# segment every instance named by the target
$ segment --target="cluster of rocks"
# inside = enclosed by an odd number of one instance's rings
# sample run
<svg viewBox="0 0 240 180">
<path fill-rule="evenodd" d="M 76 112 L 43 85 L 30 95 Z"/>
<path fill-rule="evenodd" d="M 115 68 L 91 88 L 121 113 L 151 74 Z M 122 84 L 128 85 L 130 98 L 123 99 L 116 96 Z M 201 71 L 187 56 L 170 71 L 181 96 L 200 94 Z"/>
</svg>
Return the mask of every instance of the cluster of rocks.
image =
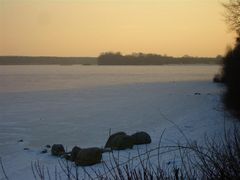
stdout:
<svg viewBox="0 0 240 180">
<path fill-rule="evenodd" d="M 130 149 L 133 148 L 134 145 L 149 144 L 151 143 L 151 137 L 145 132 L 138 132 L 132 135 L 128 135 L 124 132 L 119 132 L 110 136 L 105 146 L 105 148 L 109 148 L 113 150 L 122 150 L 130 148 Z"/>
<path fill-rule="evenodd" d="M 108 139 L 103 149 L 95 147 L 91 148 L 85 148 L 83 149 L 77 146 L 73 147 L 71 152 L 66 152 L 63 145 L 61 144 L 56 144 L 52 145 L 51 152 L 51 154 L 55 156 L 59 156 L 64 158 L 67 160 L 74 162 L 78 166 L 88 166 L 96 164 L 101 162 L 102 158 L 102 153 L 107 152 L 114 150 L 122 150 L 129 149 L 133 148 L 134 145 L 149 144 L 151 143 L 151 138 L 149 134 L 145 132 L 138 132 L 131 135 L 128 135 L 124 132 L 117 132 L 119 133 L 112 134 Z"/>
<path fill-rule="evenodd" d="M 62 144 L 54 144 L 52 147 L 51 151 L 52 155 L 57 156 L 61 156 L 68 160 L 75 162 L 76 165 L 83 166 L 87 166 L 95 164 L 100 163 L 102 158 L 102 152 L 100 148 L 87 148 L 83 149 L 77 146 L 73 147 L 72 151 L 70 152 L 65 152 L 65 150 Z"/>
</svg>

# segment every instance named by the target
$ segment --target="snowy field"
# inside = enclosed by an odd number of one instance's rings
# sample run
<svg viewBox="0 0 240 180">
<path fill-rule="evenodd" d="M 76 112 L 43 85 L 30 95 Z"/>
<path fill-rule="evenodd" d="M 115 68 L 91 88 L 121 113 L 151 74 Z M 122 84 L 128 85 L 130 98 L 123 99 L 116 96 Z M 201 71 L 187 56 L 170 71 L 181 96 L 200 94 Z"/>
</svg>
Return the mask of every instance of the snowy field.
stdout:
<svg viewBox="0 0 240 180">
<path fill-rule="evenodd" d="M 0 153 L 7 173 L 10 179 L 33 179 L 31 168 L 31 163 L 37 160 L 53 169 L 58 163 L 58 159 L 48 154 L 40 154 L 46 144 L 61 143 L 70 150 L 75 145 L 82 147 L 103 147 L 108 137 L 109 129 L 113 133 L 119 131 L 124 131 L 129 134 L 139 131 L 146 131 L 152 136 L 152 142 L 148 148 L 156 147 L 163 130 L 165 129 L 163 143 L 167 144 L 181 141 L 183 137 L 176 127 L 176 125 L 191 139 L 201 141 L 207 133 L 210 137 L 223 135 L 224 120 L 220 96 L 224 89 L 221 85 L 212 83 L 212 77 L 220 70 L 219 66 L 192 65 L 184 66 L 77 66 L 0 66 Z M 128 150 L 127 154 L 136 153 L 136 147 L 132 150 Z M 224 123 L 231 124 L 232 120 L 228 118 Z M 0 179 L 4 178 L 0 169 Z M 21 138 L 24 142 L 18 142 Z"/>
</svg>

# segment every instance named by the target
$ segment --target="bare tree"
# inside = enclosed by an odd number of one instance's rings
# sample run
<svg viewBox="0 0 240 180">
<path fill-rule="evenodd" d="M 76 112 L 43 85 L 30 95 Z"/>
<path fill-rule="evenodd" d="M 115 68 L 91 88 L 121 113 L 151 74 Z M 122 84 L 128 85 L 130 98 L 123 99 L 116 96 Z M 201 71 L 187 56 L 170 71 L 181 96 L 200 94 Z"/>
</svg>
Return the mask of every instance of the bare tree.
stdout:
<svg viewBox="0 0 240 180">
<path fill-rule="evenodd" d="M 225 17 L 225 19 L 231 30 L 236 31 L 236 33 L 237 33 L 239 37 L 240 35 L 240 0 L 229 0 L 229 2 L 227 3 L 223 3 L 224 8 L 225 6 L 226 11 L 224 15 Z"/>
</svg>

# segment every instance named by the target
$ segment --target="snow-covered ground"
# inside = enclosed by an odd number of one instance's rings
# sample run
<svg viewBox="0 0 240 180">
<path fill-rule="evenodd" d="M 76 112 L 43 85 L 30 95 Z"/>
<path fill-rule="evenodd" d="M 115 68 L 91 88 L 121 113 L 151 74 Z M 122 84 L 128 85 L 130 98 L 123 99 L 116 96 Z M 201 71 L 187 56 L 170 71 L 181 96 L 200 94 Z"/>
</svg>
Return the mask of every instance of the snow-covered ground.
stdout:
<svg viewBox="0 0 240 180">
<path fill-rule="evenodd" d="M 49 153 L 45 154 L 40 153 L 46 144 L 61 143 L 70 150 L 75 145 L 82 147 L 103 147 L 107 139 L 109 132 L 125 131 L 129 134 L 139 131 L 146 131 L 152 136 L 152 142 L 147 148 L 155 148 L 164 129 L 165 129 L 163 144 L 173 143 L 183 139 L 183 135 L 179 132 L 178 127 L 191 139 L 201 141 L 206 133 L 210 136 L 218 136 L 223 134 L 224 121 L 220 94 L 225 90 L 221 85 L 212 83 L 212 78 L 219 70 L 219 66 L 196 65 L 194 66 L 70 66 L 0 66 L 0 155 L 2 159 L 7 173 L 10 179 L 33 179 L 31 168 L 31 162 L 39 160 L 50 168 L 54 168 L 58 163 L 57 158 L 53 157 Z M 136 146 L 135 148 L 121 153 L 126 156 L 130 153 L 136 154 Z M 224 123 L 233 124 L 232 120 L 228 118 Z M 4 178 L 0 169 L 0 179 Z M 18 142 L 21 138 L 24 142 Z M 103 160 L 107 159 L 104 154 Z"/>
</svg>

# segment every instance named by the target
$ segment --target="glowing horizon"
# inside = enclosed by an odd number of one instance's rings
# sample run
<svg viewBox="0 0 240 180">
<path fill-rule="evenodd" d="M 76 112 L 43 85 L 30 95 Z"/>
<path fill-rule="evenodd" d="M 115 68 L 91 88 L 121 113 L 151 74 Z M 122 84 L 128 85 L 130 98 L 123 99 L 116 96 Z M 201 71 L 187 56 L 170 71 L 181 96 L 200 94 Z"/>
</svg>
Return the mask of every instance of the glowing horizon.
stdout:
<svg viewBox="0 0 240 180">
<path fill-rule="evenodd" d="M 101 53 L 110 51 L 115 52 L 119 51 L 125 54 L 136 52 L 161 54 L 165 54 L 173 56 L 182 56 L 187 54 L 193 56 L 207 56 L 211 57 L 224 54 L 227 46 L 234 44 L 234 34 L 229 32 L 222 15 L 224 11 L 219 0 L 130 0 L 22 0 L 21 2 L 17 0 L 0 0 L 0 55 L 53 56 L 97 56 Z"/>
</svg>

